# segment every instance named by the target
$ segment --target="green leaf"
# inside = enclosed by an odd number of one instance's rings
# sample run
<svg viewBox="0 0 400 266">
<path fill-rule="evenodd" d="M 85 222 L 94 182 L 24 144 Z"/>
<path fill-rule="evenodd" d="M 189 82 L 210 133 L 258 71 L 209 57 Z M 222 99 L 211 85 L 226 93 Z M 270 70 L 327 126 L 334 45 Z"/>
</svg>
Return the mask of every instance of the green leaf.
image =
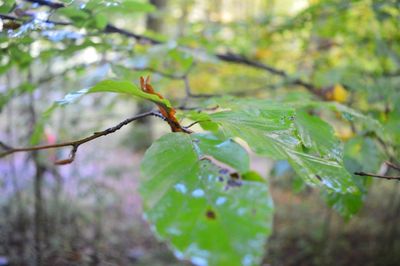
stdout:
<svg viewBox="0 0 400 266">
<path fill-rule="evenodd" d="M 58 14 L 63 15 L 71 19 L 71 20 L 74 24 L 78 26 L 83 26 L 90 18 L 90 14 L 85 11 L 74 6 L 70 6 L 62 8 L 61 8 L 56 11 Z"/>
<path fill-rule="evenodd" d="M 332 109 L 337 111 L 341 113 L 343 117 L 350 121 L 354 120 L 359 122 L 363 124 L 367 129 L 373 132 L 378 136 L 383 139 L 386 139 L 382 125 L 376 120 L 373 118 L 363 114 L 347 106 L 339 104 L 340 103 L 330 103 L 328 106 Z"/>
<path fill-rule="evenodd" d="M 132 96 L 134 96 L 154 102 L 154 103 L 163 105 L 169 108 L 173 107 L 167 99 L 161 99 L 156 95 L 146 93 L 141 90 L 134 84 L 128 81 L 105 80 L 98 83 L 94 86 L 92 88 L 79 90 L 79 91 L 68 93 L 62 100 L 56 101 L 60 105 L 64 105 L 69 104 L 74 102 L 82 96 L 89 93 L 104 92 L 108 92 L 126 94 Z"/>
<path fill-rule="evenodd" d="M 109 1 L 90 0 L 86 6 L 90 10 L 97 13 L 101 13 L 105 15 L 109 15 L 113 13 L 126 14 L 130 14 L 140 12 L 151 12 L 155 10 L 155 7 L 151 4 L 142 2 L 135 0 Z"/>
<path fill-rule="evenodd" d="M 358 189 L 347 170 L 345 169 L 343 165 L 333 160 L 328 160 L 304 153 L 287 150 L 288 161 L 296 172 L 301 177 L 309 184 L 321 185 L 326 188 L 335 192 L 344 194 L 349 193 L 357 193 Z"/>
<path fill-rule="evenodd" d="M 181 259 L 188 259 L 196 265 L 258 265 L 263 255 L 266 239 L 271 233 L 273 206 L 265 181 L 249 181 L 262 179 L 260 177 L 254 178 L 255 173 L 249 174 L 252 178 L 238 180 L 233 178 L 210 161 L 205 159 L 201 160 L 204 155 L 231 159 L 237 162 L 243 170 L 247 168 L 247 162 L 240 158 L 244 151 L 238 153 L 230 154 L 232 150 L 238 151 L 238 145 L 232 141 L 220 140 L 220 144 L 223 148 L 219 152 L 215 149 L 218 141 L 215 136 L 170 133 L 157 140 L 147 151 L 141 165 L 142 175 L 145 179 L 141 185 L 141 191 L 146 218 L 152 224 L 157 235 L 171 245 L 177 257 Z"/>
<path fill-rule="evenodd" d="M 296 118 L 295 123 L 301 140 L 304 146 L 311 151 L 315 153 L 321 157 L 329 159 L 333 159 L 340 162 L 342 159 L 343 155 L 341 147 L 339 140 L 335 137 L 334 132 L 331 126 L 318 117 L 310 115 L 303 111 L 298 111 L 296 114 Z"/>
<path fill-rule="evenodd" d="M 400 126 L 399 128 L 400 122 L 400 101 L 398 101 L 396 108 L 396 109 L 389 113 L 387 117 L 387 121 L 385 121 L 385 129 L 388 133 L 391 138 L 395 143 L 400 144 Z"/>
<path fill-rule="evenodd" d="M 348 141 L 345 145 L 345 152 L 344 161 L 347 169 L 352 172 L 362 172 L 360 171 L 369 172 L 377 172 L 385 158 L 383 151 L 379 147 L 372 137 L 368 137 L 356 136 Z"/>
<path fill-rule="evenodd" d="M 316 126 L 323 126 L 322 130 L 331 134 L 329 127 L 324 123 L 317 119 L 306 119 L 309 117 L 301 117 L 298 121 L 293 109 L 282 104 L 278 104 L 265 101 L 253 101 L 235 99 L 237 100 L 225 104 L 220 102 L 222 109 L 230 108 L 232 110 L 215 113 L 210 115 L 213 121 L 219 123 L 222 131 L 226 137 L 240 137 L 248 143 L 252 150 L 259 154 L 267 156 L 274 159 L 280 159 L 287 160 L 299 176 L 309 184 L 321 186 L 339 193 L 357 193 L 357 187 L 349 174 L 342 164 L 341 155 L 332 144 L 325 144 L 319 134 L 311 132 Z M 305 150 L 300 146 L 302 142 L 309 146 L 314 145 L 311 151 Z M 312 151 L 318 151 L 323 153 L 323 157 L 318 154 L 313 154 Z M 301 139 L 296 133 L 296 128 L 301 131 Z"/>
<path fill-rule="evenodd" d="M 120 5 L 110 6 L 107 11 L 120 12 L 128 13 L 133 12 L 151 12 L 155 11 L 155 7 L 151 4 L 138 1 L 134 0 L 123 0 Z"/>
<path fill-rule="evenodd" d="M 376 172 L 379 170 L 381 163 L 385 158 L 377 145 L 372 138 L 357 136 L 346 143 L 344 151 L 344 163 L 349 172 Z M 371 183 L 371 177 L 366 177 L 352 175 L 352 179 L 357 186 L 360 193 L 348 194 L 343 195 L 339 193 L 324 191 L 323 195 L 328 204 L 340 213 L 344 218 L 349 219 L 359 211 L 362 206 L 363 202 L 368 191 L 368 188 Z"/>
<path fill-rule="evenodd" d="M 183 117 L 188 118 L 194 121 L 197 121 L 200 126 L 205 130 L 215 132 L 218 130 L 218 124 L 212 122 L 209 114 L 203 112 L 193 111 L 186 111 L 182 116 L 182 113 L 178 113 L 180 117 Z"/>
<path fill-rule="evenodd" d="M 134 84 L 132 82 L 126 81 L 105 80 L 96 84 L 95 86 L 88 90 L 88 93 L 101 92 L 107 92 L 122 93 L 134 96 L 151 101 L 155 103 L 161 104 L 167 107 L 171 108 L 170 102 L 166 99 L 161 99 L 156 95 L 145 93 Z"/>
<path fill-rule="evenodd" d="M 306 184 L 305 183 L 303 179 L 296 175 L 293 177 L 292 184 L 291 183 L 293 192 L 298 193 L 300 193 L 304 189 Z"/>
<path fill-rule="evenodd" d="M 97 14 L 95 17 L 95 23 L 97 28 L 99 29 L 103 29 L 107 26 L 108 20 L 107 16 L 103 14 Z"/>
<path fill-rule="evenodd" d="M 344 105 L 334 102 L 326 102 L 318 101 L 307 100 L 303 101 L 292 102 L 289 104 L 297 108 L 304 108 L 306 107 L 327 109 L 332 111 L 340 113 L 344 119 L 349 121 L 361 123 L 365 128 L 374 133 L 382 139 L 386 139 L 383 127 L 377 120 L 354 109 Z"/>
<path fill-rule="evenodd" d="M 11 9 L 15 3 L 15 0 L 3 0 L 0 5 L 0 13 L 4 13 L 6 14 L 10 12 L 11 10 Z"/>
<path fill-rule="evenodd" d="M 231 139 L 228 139 L 222 142 L 221 140 L 214 135 L 210 134 L 193 134 L 192 136 L 196 144 L 199 148 L 198 153 L 201 155 L 209 155 L 213 157 L 217 160 L 232 167 L 237 169 L 240 173 L 244 173 L 249 171 L 249 158 L 248 154 L 241 146 Z"/>
<path fill-rule="evenodd" d="M 284 150 L 287 149 L 291 149 L 295 150 L 300 148 L 300 143 L 293 133 L 294 131 L 291 120 L 294 115 L 294 110 L 270 109 L 246 108 L 245 107 L 239 110 L 225 111 L 212 114 L 210 116 L 213 122 L 216 122 L 222 126 L 221 129 L 227 137 L 239 137 L 245 140 L 252 148 L 256 152 L 267 156 L 274 159 L 285 159 L 287 156 Z"/>
<path fill-rule="evenodd" d="M 326 201 L 329 206 L 333 208 L 339 213 L 347 220 L 348 220 L 355 214 L 359 211 L 362 206 L 365 195 L 362 193 L 343 194 L 325 190 L 322 194 Z"/>
<path fill-rule="evenodd" d="M 25 68 L 29 66 L 31 63 L 33 59 L 29 52 L 22 48 L 22 46 L 18 46 L 16 45 L 8 48 L 7 51 L 9 54 L 12 61 L 12 63 L 17 65 L 21 68 Z"/>
</svg>

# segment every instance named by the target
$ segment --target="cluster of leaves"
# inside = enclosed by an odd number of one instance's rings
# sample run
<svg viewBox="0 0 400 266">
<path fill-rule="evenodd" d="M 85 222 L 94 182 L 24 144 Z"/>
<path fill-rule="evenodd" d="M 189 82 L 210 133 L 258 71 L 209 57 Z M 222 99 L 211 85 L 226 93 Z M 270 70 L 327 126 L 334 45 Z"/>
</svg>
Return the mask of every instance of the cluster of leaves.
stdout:
<svg viewBox="0 0 400 266">
<path fill-rule="evenodd" d="M 269 100 L 254 98 L 213 97 L 205 101 L 197 101 L 200 111 L 182 110 L 177 112 L 177 117 L 199 122 L 203 132 L 192 133 L 180 126 L 171 103 L 152 88 L 148 81 L 142 80 L 140 88 L 131 81 L 144 73 L 133 69 L 158 69 L 166 76 L 179 77 L 185 74 L 195 61 L 215 64 L 214 53 L 228 41 L 201 39 L 199 43 L 206 49 L 200 54 L 178 44 L 189 45 L 199 39 L 189 34 L 177 42 L 147 46 L 144 38 L 122 32 L 127 38 L 109 38 L 103 35 L 117 32 L 110 22 L 118 15 L 153 11 L 153 7 L 141 1 L 90 1 L 65 5 L 50 6 L 54 12 L 39 13 L 38 6 L 22 6 L 23 13 L 15 11 L 15 1 L 9 0 L 1 7 L 0 12 L 16 15 L 15 26 L 3 22 L 3 28 L 9 32 L 0 35 L 1 55 L 0 75 L 16 67 L 21 73 L 39 62 L 56 62 L 55 55 L 63 60 L 83 54 L 92 48 L 105 57 L 97 63 L 101 73 L 90 81 L 90 88 L 69 94 L 45 113 L 44 120 L 54 111 L 56 106 L 70 103 L 86 93 L 111 92 L 132 96 L 156 104 L 173 131 L 153 143 L 144 156 L 141 169 L 142 176 L 140 192 L 142 196 L 146 219 L 154 226 L 155 233 L 170 245 L 178 258 L 187 259 L 198 265 L 256 265 L 261 261 L 265 244 L 271 232 L 274 208 L 266 179 L 250 169 L 249 149 L 260 156 L 288 162 L 301 182 L 319 189 L 324 200 L 347 219 L 360 209 L 371 179 L 354 175 L 356 171 L 376 172 L 385 158 L 399 156 L 400 97 L 396 85 L 399 77 L 383 78 L 377 75 L 396 69 L 398 46 L 392 42 L 393 18 L 399 16 L 394 3 L 372 4 L 367 1 L 326 1 L 312 5 L 295 17 L 282 24 L 266 19 L 275 28 L 266 32 L 258 28 L 259 34 L 272 36 L 260 41 L 256 50 L 249 48 L 245 41 L 230 45 L 233 50 L 261 60 L 265 60 L 267 54 L 279 65 L 288 58 L 277 59 L 268 51 L 285 41 L 286 32 L 301 33 L 304 28 L 313 28 L 302 40 L 308 44 L 310 38 L 316 38 L 321 47 L 326 42 L 331 46 L 340 46 L 335 42 L 343 37 L 352 49 L 371 35 L 370 28 L 364 32 L 359 29 L 357 38 L 351 36 L 354 31 L 346 32 L 347 26 L 358 27 L 359 11 L 368 7 L 367 21 L 373 23 L 377 32 L 382 34 L 373 45 L 356 54 L 359 61 L 350 58 L 342 63 L 334 61 L 338 53 L 327 49 L 309 57 L 317 63 L 316 73 L 309 73 L 313 82 L 327 89 L 327 98 L 344 102 L 349 100 L 346 89 L 359 99 L 353 105 L 369 113 L 368 117 L 347 106 L 331 102 L 322 102 L 308 93 L 292 93 Z M 0 96 L 0 109 L 16 96 L 33 92 L 37 86 L 31 81 L 16 86 Z M 332 125 L 354 126 L 358 134 L 344 143 L 338 138 Z M 339 9 L 343 11 L 341 15 L 346 27 L 338 27 L 336 18 L 329 17 L 321 24 L 321 17 Z M 241 39 L 253 44 L 255 35 L 243 25 L 229 25 L 251 35 Z M 41 121 L 33 138 L 33 143 L 39 142 L 45 121 Z M 364 63 L 376 49 L 384 54 L 363 67 Z M 324 48 L 304 46 L 303 55 Z M 355 54 L 346 49 L 339 50 L 339 57 L 344 57 Z M 78 74 L 82 67 L 74 65 L 71 70 Z M 368 78 L 357 74 L 368 72 Z M 378 87 L 385 88 L 385 94 L 381 93 Z M 132 35 L 138 42 L 131 43 Z M 111 75 L 118 79 L 105 79 Z M 379 146 L 377 140 L 387 144 Z"/>
<path fill-rule="evenodd" d="M 346 217 L 350 217 L 358 211 L 367 190 L 368 178 L 355 176 L 346 169 L 345 162 L 353 170 L 376 170 L 380 157 L 372 140 L 367 147 L 359 147 L 356 139 L 346 146 L 348 159 L 344 161 L 342 144 L 335 136 L 332 127 L 316 115 L 310 114 L 319 108 L 341 113 L 345 117 L 362 120 L 361 123 L 377 125 L 376 134 L 380 134 L 379 124 L 355 111 L 339 104 L 323 103 L 310 100 L 295 104 L 289 101 L 279 102 L 252 98 L 242 99 L 224 97 L 210 100 L 209 104 L 218 104 L 218 108 L 211 112 L 201 112 L 195 111 L 181 112 L 180 115 L 199 122 L 207 133 L 170 133 L 157 140 L 148 150 L 144 157 L 141 170 L 143 178 L 141 188 L 146 218 L 154 227 L 156 234 L 169 243 L 179 258 L 186 258 L 199 265 L 254 265 L 260 262 L 267 237 L 271 234 L 273 211 L 272 199 L 265 181 L 260 175 L 249 168 L 249 155 L 245 148 L 234 140 L 239 139 L 243 141 L 257 154 L 278 160 L 287 160 L 304 183 L 320 188 L 323 196 L 330 205 Z M 65 104 L 86 93 L 103 92 L 123 93 L 149 100 L 160 106 L 170 106 L 170 102 L 159 96 L 155 98 L 145 90 L 141 90 L 134 84 L 127 81 L 106 80 L 89 89 L 65 97 L 60 103 Z M 374 153 L 375 166 L 365 161 L 372 159 L 369 155 L 355 163 L 360 148 L 363 152 Z"/>
</svg>

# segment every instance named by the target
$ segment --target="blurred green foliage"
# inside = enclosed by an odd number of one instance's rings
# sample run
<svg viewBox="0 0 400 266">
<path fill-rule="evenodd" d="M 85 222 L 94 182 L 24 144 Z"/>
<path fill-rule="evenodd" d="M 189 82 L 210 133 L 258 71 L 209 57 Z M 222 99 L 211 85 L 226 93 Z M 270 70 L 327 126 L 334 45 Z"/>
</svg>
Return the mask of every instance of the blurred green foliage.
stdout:
<svg viewBox="0 0 400 266">
<path fill-rule="evenodd" d="M 228 204 L 211 217 L 230 216 L 235 207 L 249 210 L 249 194 L 255 195 L 261 213 L 249 222 L 269 224 L 254 231 L 236 228 L 243 221 L 233 218 L 219 226 L 225 228 L 232 225 L 241 237 L 230 239 L 217 234 L 222 230 L 203 221 L 185 219 L 198 211 L 204 212 L 224 189 L 215 180 L 219 177 L 216 169 L 196 171 L 204 155 L 208 156 L 238 172 L 241 180 L 255 186 L 259 179 L 245 181 L 247 167 L 245 148 L 231 147 L 225 150 L 212 141 L 227 143 L 233 138 L 259 155 L 287 163 L 295 193 L 311 187 L 320 194 L 327 204 L 348 220 L 361 210 L 372 182 L 371 177 L 355 175 L 359 172 L 398 177 L 398 169 L 388 166 L 385 161 L 400 165 L 400 3 L 394 0 L 379 1 L 365 0 L 255 1 L 170 0 L 165 8 L 157 10 L 157 6 L 140 0 L 106 1 L 91 0 L 66 2 L 4 0 L 0 7 L 0 81 L 0 110 L 5 122 L 0 124 L 5 133 L 0 136 L 9 139 L 10 145 L 48 143 L 54 139 L 76 138 L 106 125 L 124 113 L 137 111 L 137 103 L 149 101 L 169 108 L 176 107 L 181 124 L 200 122 L 195 131 L 209 131 L 200 140 L 169 134 L 156 141 L 146 154 L 142 166 L 143 182 L 142 193 L 146 214 L 161 238 L 172 244 L 178 257 L 199 265 L 216 265 L 231 264 L 254 265 L 260 261 L 264 243 L 269 232 L 273 210 L 265 183 L 252 191 L 243 186 L 240 193 L 233 193 Z M 210 179 L 202 187 L 210 190 L 207 201 L 198 206 L 190 195 L 176 197 L 174 190 L 183 177 L 190 177 L 185 184 L 196 192 L 197 180 Z M 35 167 L 56 176 L 48 161 L 64 154 L 35 155 L 26 159 Z M 139 76 L 153 75 L 153 85 L 164 98 L 141 91 L 137 85 Z M 156 32 L 144 22 L 152 11 L 165 30 Z M 195 231 L 188 238 L 180 239 L 166 225 Z M 263 239 L 250 250 L 243 251 L 236 243 L 255 240 Z M 3 178 L 22 175 L 22 168 L 14 164 Z M 92 95 L 77 101 L 86 92 L 114 92 L 118 95 Z M 155 211 L 149 202 L 161 196 L 167 197 Z M 203 239 L 204 234 L 221 239 L 221 247 Z M 11 200 L 22 191 L 15 181 L 11 186 L 14 192 L 7 196 Z M 146 124 L 149 128 L 148 136 L 161 135 L 165 132 Z M 281 162 L 274 165 L 272 175 L 280 173 Z M 191 212 L 178 213 L 180 204 L 184 204 Z M 21 209 L 21 199 L 17 199 L 21 218 L 26 211 Z M 187 159 L 197 166 L 189 169 Z M 164 212 L 176 212 L 169 217 Z M 4 152 L 10 147 L 2 145 Z"/>
</svg>

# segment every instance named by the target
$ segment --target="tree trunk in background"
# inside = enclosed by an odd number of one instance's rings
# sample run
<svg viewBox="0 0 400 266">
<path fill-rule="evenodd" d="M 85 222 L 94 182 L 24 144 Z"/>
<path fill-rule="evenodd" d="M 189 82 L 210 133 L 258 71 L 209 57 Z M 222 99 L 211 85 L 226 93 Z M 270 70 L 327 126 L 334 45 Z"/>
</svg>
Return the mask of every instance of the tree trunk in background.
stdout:
<svg viewBox="0 0 400 266">
<path fill-rule="evenodd" d="M 163 31 L 163 12 L 165 9 L 167 5 L 167 0 L 150 0 L 149 2 L 155 6 L 157 11 L 152 13 L 147 16 L 146 25 L 147 29 L 156 32 L 162 33 Z"/>
<path fill-rule="evenodd" d="M 190 7 L 193 5 L 190 1 L 183 0 L 178 3 L 180 4 L 182 13 L 178 21 L 176 33 L 176 37 L 179 38 L 185 35 L 185 29 L 187 22 Z"/>
</svg>

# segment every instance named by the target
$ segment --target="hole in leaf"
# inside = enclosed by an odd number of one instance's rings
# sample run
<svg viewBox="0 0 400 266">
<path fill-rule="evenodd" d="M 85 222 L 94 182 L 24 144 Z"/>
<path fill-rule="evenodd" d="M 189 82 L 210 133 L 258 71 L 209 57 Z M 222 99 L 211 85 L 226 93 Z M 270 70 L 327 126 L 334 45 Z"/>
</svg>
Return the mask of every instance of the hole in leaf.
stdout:
<svg viewBox="0 0 400 266">
<path fill-rule="evenodd" d="M 215 220 L 216 219 L 216 215 L 214 211 L 210 209 L 206 211 L 206 217 L 211 220 Z"/>
<path fill-rule="evenodd" d="M 236 172 L 232 173 L 231 172 L 230 177 L 234 179 L 239 179 L 240 177 L 240 175 Z"/>
</svg>

